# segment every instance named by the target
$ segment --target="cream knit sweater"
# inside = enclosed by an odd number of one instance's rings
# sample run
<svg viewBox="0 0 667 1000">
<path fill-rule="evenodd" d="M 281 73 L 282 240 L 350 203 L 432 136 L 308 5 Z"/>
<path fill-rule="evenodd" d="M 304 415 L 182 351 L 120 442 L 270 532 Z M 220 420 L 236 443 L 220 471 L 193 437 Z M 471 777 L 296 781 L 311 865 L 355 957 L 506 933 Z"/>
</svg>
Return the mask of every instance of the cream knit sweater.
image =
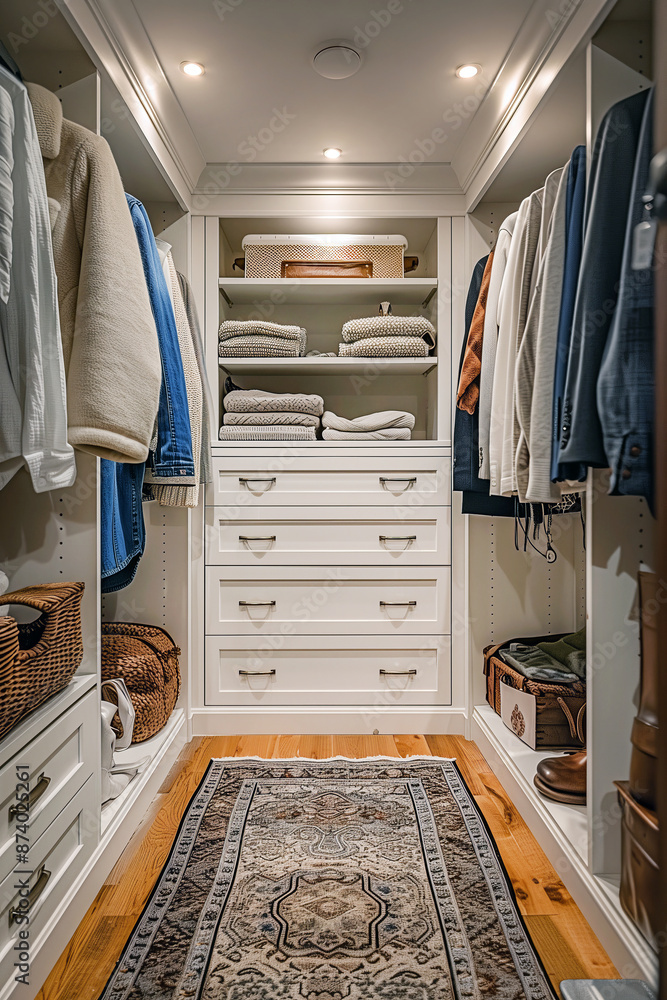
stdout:
<svg viewBox="0 0 667 1000">
<path fill-rule="evenodd" d="M 158 342 L 138 246 L 119 173 L 107 142 L 90 131 L 63 118 L 61 105 L 56 95 L 38 85 L 28 84 L 54 223 L 52 235 L 67 391 L 68 439 L 73 446 L 111 460 L 136 463 L 145 462 L 157 413 L 162 374 Z"/>
</svg>

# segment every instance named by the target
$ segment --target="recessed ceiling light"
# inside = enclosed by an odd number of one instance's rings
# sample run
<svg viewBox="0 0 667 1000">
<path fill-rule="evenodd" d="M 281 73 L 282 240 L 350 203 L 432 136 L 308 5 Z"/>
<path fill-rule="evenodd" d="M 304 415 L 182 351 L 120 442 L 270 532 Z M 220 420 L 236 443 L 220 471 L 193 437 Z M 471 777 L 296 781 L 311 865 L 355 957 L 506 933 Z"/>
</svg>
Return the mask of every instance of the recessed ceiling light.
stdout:
<svg viewBox="0 0 667 1000">
<path fill-rule="evenodd" d="M 324 156 L 330 159 L 335 159 L 339 158 L 342 154 L 342 149 L 335 147 L 328 147 L 323 150 Z"/>
<path fill-rule="evenodd" d="M 181 71 L 188 76 L 195 77 L 203 75 L 205 71 L 205 67 L 201 63 L 189 61 L 185 61 L 180 64 Z"/>
<path fill-rule="evenodd" d="M 341 80 L 351 77 L 362 67 L 362 55 L 358 48 L 355 44 L 343 40 L 335 39 L 321 44 L 313 57 L 313 67 L 320 76 L 332 80 Z"/>
<path fill-rule="evenodd" d="M 477 64 L 464 64 L 456 68 L 456 76 L 462 79 L 467 79 L 475 77 L 480 71 L 482 67 Z"/>
</svg>

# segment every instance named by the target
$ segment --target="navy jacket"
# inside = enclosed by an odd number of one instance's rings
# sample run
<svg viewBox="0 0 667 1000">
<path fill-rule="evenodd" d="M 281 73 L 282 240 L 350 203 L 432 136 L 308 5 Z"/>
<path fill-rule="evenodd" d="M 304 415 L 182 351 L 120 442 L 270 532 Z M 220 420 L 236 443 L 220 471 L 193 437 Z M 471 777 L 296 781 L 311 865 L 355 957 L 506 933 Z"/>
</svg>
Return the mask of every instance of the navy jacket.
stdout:
<svg viewBox="0 0 667 1000">
<path fill-rule="evenodd" d="M 646 102 L 634 174 L 631 203 L 627 221 L 619 297 L 608 339 L 597 386 L 597 404 L 603 430 L 604 446 L 611 470 L 610 493 L 618 495 L 639 495 L 645 497 L 652 510 L 654 495 L 653 468 L 654 432 L 654 269 L 633 270 L 632 265 L 634 231 L 645 215 L 643 196 L 648 186 L 649 168 L 653 150 L 653 90 Z"/>
<path fill-rule="evenodd" d="M 604 118 L 597 135 L 590 174 L 583 253 L 576 300 L 564 399 L 559 463 L 580 462 L 593 467 L 608 467 L 597 403 L 597 383 L 601 363 L 618 298 L 626 226 L 641 126 L 648 95 L 646 89 L 614 105 Z"/>
</svg>

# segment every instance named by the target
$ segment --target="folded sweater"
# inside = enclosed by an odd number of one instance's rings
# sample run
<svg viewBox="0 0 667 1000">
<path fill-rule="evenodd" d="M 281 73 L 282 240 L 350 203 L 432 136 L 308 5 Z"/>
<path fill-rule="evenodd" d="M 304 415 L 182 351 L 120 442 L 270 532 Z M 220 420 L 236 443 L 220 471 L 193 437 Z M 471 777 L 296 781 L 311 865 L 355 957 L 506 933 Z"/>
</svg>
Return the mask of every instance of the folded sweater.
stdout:
<svg viewBox="0 0 667 1000">
<path fill-rule="evenodd" d="M 415 357 L 427 357 L 429 353 L 429 345 L 422 339 L 418 337 L 402 336 L 374 336 L 351 343 L 339 343 L 339 357 L 390 357 L 394 356 Z"/>
<path fill-rule="evenodd" d="M 389 428 L 405 428 L 412 429 L 415 424 L 415 416 L 405 411 L 388 410 L 369 414 L 350 419 L 341 417 L 330 411 L 325 411 L 322 420 L 322 426 L 336 431 L 352 433 L 377 431 Z"/>
<path fill-rule="evenodd" d="M 302 440 L 316 440 L 316 428 L 294 425 L 275 426 L 277 425 L 261 426 L 244 425 L 244 426 L 222 426 L 218 435 L 222 441 L 239 440 L 244 441 L 259 440 L 279 440 L 283 441 Z"/>
<path fill-rule="evenodd" d="M 250 335 L 233 337 L 220 342 L 218 346 L 218 353 L 220 358 L 243 357 L 298 357 L 304 354 L 300 342 L 274 337 L 258 335 Z"/>
<path fill-rule="evenodd" d="M 297 393 L 274 393 L 258 389 L 251 390 L 235 390 L 225 394 L 223 402 L 225 411 L 230 412 L 293 412 L 306 413 L 322 416 L 324 404 L 322 396 Z"/>
<path fill-rule="evenodd" d="M 247 412 L 241 413 L 229 412 L 224 414 L 223 425 L 242 425 L 259 426 L 282 425 L 298 425 L 316 427 L 320 427 L 320 420 L 318 416 L 306 413 L 290 412 Z"/>
<path fill-rule="evenodd" d="M 350 432 L 340 431 L 328 428 L 324 429 L 322 435 L 324 440 L 411 440 L 411 432 L 409 428 L 395 427 L 372 431 L 360 432 Z"/>
<path fill-rule="evenodd" d="M 391 315 L 377 315 L 372 317 L 350 320 L 344 324 L 342 330 L 342 340 L 346 343 L 351 343 L 373 337 L 382 337 L 391 336 L 424 338 L 431 347 L 435 346 L 435 329 L 428 319 L 419 316 L 407 317 Z"/>
<path fill-rule="evenodd" d="M 240 336 L 265 336 L 300 342 L 305 338 L 306 332 L 303 328 L 293 325 L 284 325 L 258 320 L 243 321 L 235 320 L 228 320 L 222 322 L 219 328 L 219 341 L 224 341 L 228 339 Z"/>
</svg>

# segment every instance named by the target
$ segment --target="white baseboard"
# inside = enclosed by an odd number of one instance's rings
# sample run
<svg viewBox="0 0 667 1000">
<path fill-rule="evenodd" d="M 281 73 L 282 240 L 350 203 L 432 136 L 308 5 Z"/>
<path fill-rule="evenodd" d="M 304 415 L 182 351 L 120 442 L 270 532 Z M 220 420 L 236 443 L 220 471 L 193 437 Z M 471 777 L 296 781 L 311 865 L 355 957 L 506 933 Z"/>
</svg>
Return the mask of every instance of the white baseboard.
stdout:
<svg viewBox="0 0 667 1000">
<path fill-rule="evenodd" d="M 481 710 L 474 709 L 471 736 L 479 748 L 575 901 L 622 977 L 644 979 L 657 989 L 658 967 L 657 957 L 648 943 L 620 906 L 618 891 L 613 882 L 593 874 L 579 851 L 574 847 L 566 828 L 558 823 L 547 801 L 535 790 L 531 775 L 515 761 L 504 740 L 495 731 L 495 718 L 487 719 L 488 705 Z M 517 747 L 524 746 L 517 740 Z"/>
<path fill-rule="evenodd" d="M 186 727 L 185 713 L 180 708 L 167 725 L 164 742 L 147 767 L 130 786 L 132 790 L 121 810 L 116 813 L 92 856 L 71 887 L 60 908 L 52 916 L 34 943 L 35 951 L 30 970 L 30 996 L 36 995 L 52 970 L 103 884 L 137 828 L 185 743 Z M 14 988 L 3 1000 L 26 1000 L 26 987 L 17 983 Z"/>
<path fill-rule="evenodd" d="M 320 707 L 314 706 L 249 708 L 239 706 L 222 708 L 195 708 L 192 715 L 192 731 L 194 736 L 239 735 L 261 735 L 297 734 L 308 735 L 335 734 L 345 735 L 409 733 L 451 735 L 463 735 L 465 727 L 465 713 L 462 708 L 444 707 L 395 707 L 360 706 Z"/>
</svg>

